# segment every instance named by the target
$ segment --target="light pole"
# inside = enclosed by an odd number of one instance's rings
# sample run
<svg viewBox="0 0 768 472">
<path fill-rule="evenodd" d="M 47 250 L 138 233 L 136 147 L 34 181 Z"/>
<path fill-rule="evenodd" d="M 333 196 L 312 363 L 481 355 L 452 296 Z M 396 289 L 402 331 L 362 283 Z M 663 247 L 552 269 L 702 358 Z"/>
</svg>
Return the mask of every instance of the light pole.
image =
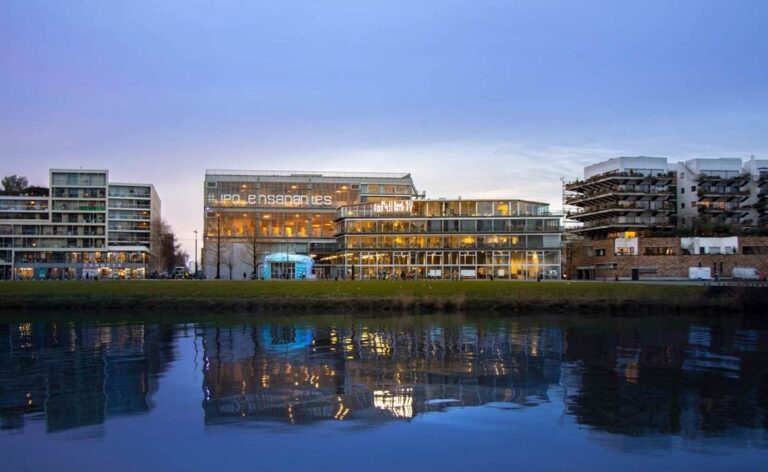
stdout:
<svg viewBox="0 0 768 472">
<path fill-rule="evenodd" d="M 221 260 L 220 262 L 221 254 L 221 217 L 220 213 L 217 213 L 217 257 L 216 264 L 217 262 L 216 272 L 216 280 L 220 279 L 220 266 Z"/>
<path fill-rule="evenodd" d="M 197 244 L 198 234 L 198 230 L 194 230 L 195 237 L 194 241 L 194 245 L 195 249 L 194 248 L 195 266 L 194 275 L 196 280 L 198 277 L 198 253 Z"/>
</svg>

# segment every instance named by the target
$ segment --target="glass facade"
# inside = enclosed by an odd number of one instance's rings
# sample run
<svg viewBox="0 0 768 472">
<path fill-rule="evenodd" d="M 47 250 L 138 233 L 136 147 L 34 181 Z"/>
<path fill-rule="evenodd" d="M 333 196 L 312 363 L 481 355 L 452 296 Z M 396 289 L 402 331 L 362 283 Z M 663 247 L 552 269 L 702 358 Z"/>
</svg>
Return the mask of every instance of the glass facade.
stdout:
<svg viewBox="0 0 768 472">
<path fill-rule="evenodd" d="M 414 197 L 416 193 L 410 174 L 281 172 L 263 171 L 218 171 L 207 171 L 204 184 L 205 213 L 204 229 L 203 266 L 207 278 L 241 278 L 259 271 L 257 266 L 267 255 L 279 253 L 313 255 L 320 259 L 336 251 L 336 220 L 338 207 L 369 201 L 385 201 Z M 329 277 L 329 267 L 318 263 L 312 276 Z"/>
<path fill-rule="evenodd" d="M 360 279 L 417 278 L 438 278 L 559 279 L 561 274 L 561 217 L 550 213 L 548 204 L 518 200 L 416 200 L 408 201 L 360 204 L 339 208 L 336 225 L 338 253 L 325 259 L 337 269 L 336 277 Z"/>
</svg>

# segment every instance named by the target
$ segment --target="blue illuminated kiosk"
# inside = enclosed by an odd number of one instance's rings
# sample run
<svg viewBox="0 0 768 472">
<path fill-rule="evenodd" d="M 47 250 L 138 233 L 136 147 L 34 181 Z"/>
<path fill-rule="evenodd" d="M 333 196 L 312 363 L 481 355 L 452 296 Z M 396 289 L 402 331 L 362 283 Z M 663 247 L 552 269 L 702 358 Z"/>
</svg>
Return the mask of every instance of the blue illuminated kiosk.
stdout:
<svg viewBox="0 0 768 472">
<path fill-rule="evenodd" d="M 264 261 L 261 267 L 261 278 L 265 280 L 276 279 L 308 279 L 312 278 L 314 261 L 310 256 L 284 253 L 272 253 L 265 256 Z"/>
</svg>

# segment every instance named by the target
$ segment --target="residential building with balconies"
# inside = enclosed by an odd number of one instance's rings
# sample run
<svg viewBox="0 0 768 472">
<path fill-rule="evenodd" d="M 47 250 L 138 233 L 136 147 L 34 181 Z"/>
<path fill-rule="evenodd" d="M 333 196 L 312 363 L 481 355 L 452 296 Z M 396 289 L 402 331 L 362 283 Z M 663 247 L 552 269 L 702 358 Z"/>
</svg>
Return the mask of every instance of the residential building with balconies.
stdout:
<svg viewBox="0 0 768 472">
<path fill-rule="evenodd" d="M 583 224 L 571 231 L 590 239 L 598 239 L 622 237 L 634 237 L 639 233 L 652 229 L 673 229 L 676 225 L 675 215 L 676 211 L 675 172 L 670 169 L 666 158 L 638 156 L 639 157 L 619 157 L 588 166 L 584 169 L 584 180 L 576 180 L 566 184 L 565 189 L 567 193 L 565 203 L 579 209 L 568 213 L 568 217 Z"/>
<path fill-rule="evenodd" d="M 743 169 L 741 158 L 718 158 L 716 159 L 694 159 L 677 163 L 678 195 L 677 193 L 679 223 L 681 228 L 692 228 L 700 224 L 709 224 L 722 225 L 740 229 L 751 210 L 746 203 L 750 198 L 750 190 L 747 185 L 751 180 L 750 174 Z"/>
<path fill-rule="evenodd" d="M 160 201 L 152 186 L 145 184 L 109 184 L 108 171 L 83 169 L 51 169 L 49 176 L 50 188 L 34 187 L 32 192 L 0 192 L 0 279 L 71 279 L 95 277 L 106 278 L 144 278 L 155 259 L 153 255 L 155 237 L 160 216 Z"/>
<path fill-rule="evenodd" d="M 757 227 L 763 229 L 768 229 L 768 213 L 766 213 L 766 205 L 768 198 L 768 159 L 756 160 L 754 157 L 745 163 L 744 168 L 745 173 L 749 174 L 750 180 L 747 186 L 749 193 L 749 197 L 744 203 L 745 208 L 748 212 L 747 216 L 743 219 L 743 224 Z"/>
</svg>

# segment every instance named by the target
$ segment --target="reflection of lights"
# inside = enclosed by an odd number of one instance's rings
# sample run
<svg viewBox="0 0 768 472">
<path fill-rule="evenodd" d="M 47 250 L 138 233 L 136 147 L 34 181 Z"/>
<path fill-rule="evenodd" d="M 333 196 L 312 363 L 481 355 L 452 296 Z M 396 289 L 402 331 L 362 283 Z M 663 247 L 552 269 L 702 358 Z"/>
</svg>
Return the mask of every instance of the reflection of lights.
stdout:
<svg viewBox="0 0 768 472">
<path fill-rule="evenodd" d="M 626 379 L 630 383 L 637 383 L 639 376 L 639 372 L 640 368 L 639 364 L 635 363 L 631 363 L 626 366 L 624 373 Z"/>
<path fill-rule="evenodd" d="M 389 411 L 396 417 L 401 418 L 409 418 L 413 417 L 413 403 L 412 388 L 402 388 L 392 392 L 385 390 L 379 390 L 373 391 L 373 401 L 376 408 Z"/>
<path fill-rule="evenodd" d="M 343 403 L 341 401 L 341 397 L 339 397 L 339 408 L 337 412 L 333 415 L 333 418 L 338 420 L 342 420 L 349 414 L 350 410 L 349 408 L 345 407 Z"/>
<path fill-rule="evenodd" d="M 31 335 L 31 323 L 20 323 L 18 328 L 20 332 L 21 335 Z"/>
</svg>

